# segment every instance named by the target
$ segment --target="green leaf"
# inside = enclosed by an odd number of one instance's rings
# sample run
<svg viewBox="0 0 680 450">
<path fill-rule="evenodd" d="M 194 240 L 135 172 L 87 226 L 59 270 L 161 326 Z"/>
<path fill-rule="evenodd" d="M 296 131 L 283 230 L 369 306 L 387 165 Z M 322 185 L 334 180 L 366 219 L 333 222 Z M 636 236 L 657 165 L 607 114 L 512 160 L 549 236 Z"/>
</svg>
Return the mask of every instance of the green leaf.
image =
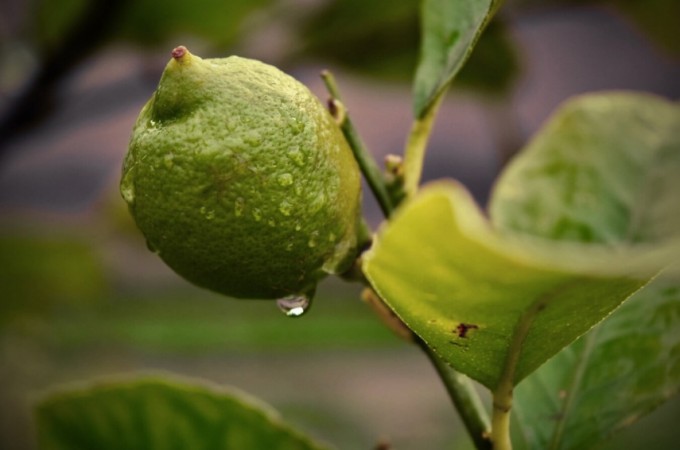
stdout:
<svg viewBox="0 0 680 450">
<path fill-rule="evenodd" d="M 657 244 L 680 236 L 680 121 L 680 105 L 649 94 L 616 92 L 595 94 L 579 97 L 566 103 L 503 173 L 492 196 L 490 211 L 493 223 L 501 229 L 559 240 L 602 243 L 613 246 L 629 243 Z"/>
<path fill-rule="evenodd" d="M 492 228 L 460 185 L 442 184 L 431 186 L 403 208 L 381 234 L 366 259 L 365 270 L 376 290 L 409 327 L 455 368 L 494 390 L 501 380 L 516 384 L 550 357 L 604 318 L 653 274 L 680 256 L 680 176 L 680 113 L 677 105 L 646 94 L 610 93 L 578 98 L 564 106 L 502 175 L 491 203 Z"/>
<path fill-rule="evenodd" d="M 299 34 L 301 56 L 309 56 L 339 64 L 361 75 L 374 77 L 383 80 L 411 82 L 417 60 L 420 40 L 419 14 L 420 0 L 404 0 L 397 2 L 390 0 L 336 0 L 325 2 L 323 7 L 305 17 L 301 27 L 296 27 Z M 456 87 L 494 95 L 507 94 L 513 85 L 519 70 L 517 50 L 506 24 L 496 17 L 485 29 L 469 59 L 458 76 Z"/>
<path fill-rule="evenodd" d="M 609 318 L 585 336 L 561 352 L 519 386 L 516 391 L 516 408 L 526 448 L 533 450 L 545 449 L 562 450 L 592 448 L 617 430 L 629 425 L 680 391 L 680 270 L 679 266 L 674 274 L 669 271 L 653 281 L 627 301 Z"/>
<path fill-rule="evenodd" d="M 266 405 L 260 404 L 242 394 L 186 381 L 171 381 L 164 377 L 146 377 L 128 381 L 107 381 L 52 394 L 37 406 L 36 417 L 40 449 L 49 450 L 135 449 L 144 450 L 187 449 L 197 450 L 242 449 L 308 450 L 325 448 L 304 437 L 281 422 L 276 414 Z"/>
<path fill-rule="evenodd" d="M 500 4 L 500 0 L 424 0 L 422 4 L 421 21 L 422 34 L 420 56 L 414 83 L 414 113 L 417 118 L 421 118 L 443 93 L 466 61 L 486 24 Z"/>
<path fill-rule="evenodd" d="M 632 245 L 645 246 L 665 253 L 664 261 L 679 260 L 680 206 L 677 196 L 680 187 L 680 106 L 651 95 L 627 93 L 606 93 L 580 97 L 566 104 L 504 173 L 497 185 L 491 206 L 491 214 L 495 224 L 502 230 L 541 236 L 555 240 L 596 242 L 614 249 Z M 518 388 L 517 401 L 526 446 L 531 449 L 570 449 L 591 448 L 616 430 L 629 424 L 678 391 L 680 384 L 680 309 L 680 274 L 669 269 L 629 300 L 606 321 L 579 341 L 564 350 Z"/>
<path fill-rule="evenodd" d="M 636 249 L 624 249 L 614 252 L 599 247 L 504 236 L 493 230 L 465 189 L 454 183 L 441 182 L 427 187 L 414 199 L 399 210 L 387 227 L 382 230 L 365 260 L 364 270 L 377 292 L 410 328 L 455 369 L 493 389 L 504 379 L 516 384 L 556 353 L 605 317 L 627 297 L 644 284 L 650 273 L 655 272 L 658 262 Z"/>
</svg>

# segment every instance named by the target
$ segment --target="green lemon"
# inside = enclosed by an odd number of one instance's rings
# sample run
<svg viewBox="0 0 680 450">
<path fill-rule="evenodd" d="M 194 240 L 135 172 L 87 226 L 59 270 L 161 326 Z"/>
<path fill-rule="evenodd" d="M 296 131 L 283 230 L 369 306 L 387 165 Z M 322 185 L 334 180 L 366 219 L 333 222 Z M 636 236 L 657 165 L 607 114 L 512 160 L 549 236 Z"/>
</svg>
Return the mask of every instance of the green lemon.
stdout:
<svg viewBox="0 0 680 450">
<path fill-rule="evenodd" d="M 142 110 L 134 128 L 123 168 L 121 192 L 149 245 L 174 271 L 195 284 L 230 296 L 242 298 L 277 298 L 311 293 L 324 275 L 344 272 L 356 257 L 357 236 L 360 213 L 360 173 L 351 151 L 330 114 L 305 86 L 276 68 L 258 61 L 233 56 L 222 59 L 201 59 L 179 46 L 164 70 L 157 90 Z"/>
</svg>

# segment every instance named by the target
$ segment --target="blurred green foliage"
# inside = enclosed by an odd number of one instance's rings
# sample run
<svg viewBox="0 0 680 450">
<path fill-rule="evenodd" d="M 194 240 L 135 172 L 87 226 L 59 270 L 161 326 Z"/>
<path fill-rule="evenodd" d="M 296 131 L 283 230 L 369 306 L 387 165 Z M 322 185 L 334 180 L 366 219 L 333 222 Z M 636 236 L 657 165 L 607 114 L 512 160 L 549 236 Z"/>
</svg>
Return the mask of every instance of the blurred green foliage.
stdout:
<svg viewBox="0 0 680 450">
<path fill-rule="evenodd" d="M 279 14 L 283 5 L 273 0 L 198 0 L 191 2 L 176 0 L 139 0 L 126 2 L 110 20 L 115 21 L 109 39 L 126 41 L 145 46 L 163 45 L 179 37 L 191 37 L 203 40 L 220 51 L 225 51 L 247 34 L 262 28 L 247 27 L 254 15 L 265 21 L 279 21 L 289 28 L 299 46 L 283 58 L 315 58 L 341 65 L 360 74 L 390 81 L 408 82 L 412 79 L 417 60 L 418 44 L 420 37 L 419 12 L 420 0 L 393 1 L 387 0 L 333 0 L 325 2 L 318 8 L 287 8 L 284 14 Z M 501 13 L 486 30 L 454 86 L 473 90 L 491 95 L 502 95 L 508 93 L 521 68 L 521 62 L 504 20 L 511 15 Z M 606 6 L 623 14 L 665 49 L 675 55 L 680 55 L 677 19 L 680 15 L 680 2 L 673 0 L 651 0 L 643 2 L 630 0 L 508 0 L 503 8 L 511 12 L 533 7 L 541 8 L 591 5 Z M 38 0 L 28 34 L 40 53 L 59 46 L 64 36 L 100 0 Z"/>
<path fill-rule="evenodd" d="M 252 13 L 270 4 L 272 0 L 194 0 L 190 2 L 183 0 L 138 0 L 132 2 L 125 12 L 121 21 L 120 36 L 134 42 L 149 45 L 160 44 L 176 36 L 189 35 L 201 38 L 219 47 L 224 47 L 232 43 L 242 31 L 241 27 L 244 20 Z"/>
<path fill-rule="evenodd" d="M 111 38 L 117 40 L 121 39 L 148 46 L 159 45 L 179 36 L 192 36 L 204 40 L 222 48 L 232 43 L 242 31 L 241 26 L 245 18 L 254 12 L 270 4 L 273 0 L 196 0 L 189 2 L 178 0 L 138 0 L 126 1 L 121 12 L 110 19 L 116 22 Z M 59 45 L 63 37 L 84 15 L 87 10 L 98 5 L 101 0 L 41 0 L 36 4 L 32 23 L 30 27 L 34 42 L 39 49 L 44 51 Z"/>
<path fill-rule="evenodd" d="M 92 247 L 83 240 L 75 237 L 23 234 L 13 232 L 0 235 L 0 285 L 3 289 L 2 300 L 0 304 L 0 326 L 18 315 L 44 313 L 55 307 L 87 305 L 102 297 L 107 285 L 102 267 Z"/>
<path fill-rule="evenodd" d="M 35 11 L 33 15 L 33 23 L 30 24 L 30 34 L 36 46 L 41 52 L 45 52 L 49 51 L 60 44 L 64 36 L 72 25 L 85 10 L 91 0 L 42 0 L 34 5 Z"/>
</svg>

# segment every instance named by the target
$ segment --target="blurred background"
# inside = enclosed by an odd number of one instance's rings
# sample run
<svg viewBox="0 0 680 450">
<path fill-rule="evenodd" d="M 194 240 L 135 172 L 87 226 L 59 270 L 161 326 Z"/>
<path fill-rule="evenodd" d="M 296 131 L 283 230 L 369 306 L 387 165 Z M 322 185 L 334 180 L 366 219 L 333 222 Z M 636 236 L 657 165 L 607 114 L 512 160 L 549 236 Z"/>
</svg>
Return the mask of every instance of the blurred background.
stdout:
<svg viewBox="0 0 680 450">
<path fill-rule="evenodd" d="M 181 43 L 205 58 L 237 54 L 275 64 L 309 86 L 321 99 L 327 97 L 317 74 L 326 67 L 335 73 L 356 126 L 379 162 L 389 153 L 401 153 L 412 118 L 410 93 L 418 46 L 418 1 L 374 0 L 117 0 L 0 0 L 0 383 L 0 449 L 35 449 L 29 405 L 44 391 L 61 383 L 138 371 L 161 371 L 201 378 L 243 389 L 274 405 L 286 419 L 316 437 L 346 449 L 370 449 L 383 438 L 399 449 L 465 449 L 471 447 L 432 368 L 420 353 L 388 332 L 359 299 L 360 287 L 330 280 L 323 284 L 312 311 L 301 320 L 287 319 L 272 302 L 246 302 L 223 298 L 192 286 L 173 274 L 145 246 L 118 193 L 118 180 L 131 129 L 139 110 L 153 92 L 172 48 Z M 509 0 L 489 27 L 442 107 L 426 160 L 425 179 L 453 177 L 466 184 L 481 204 L 486 203 L 496 175 L 561 101 L 573 95 L 598 90 L 634 89 L 676 99 L 680 96 L 680 3 L 675 0 L 621 1 Z M 610 442 L 606 449 L 674 448 L 680 435 L 674 421 L 680 414 L 680 403 L 676 398 Z M 381 221 L 378 209 L 366 191 L 364 212 L 374 227 Z"/>
</svg>

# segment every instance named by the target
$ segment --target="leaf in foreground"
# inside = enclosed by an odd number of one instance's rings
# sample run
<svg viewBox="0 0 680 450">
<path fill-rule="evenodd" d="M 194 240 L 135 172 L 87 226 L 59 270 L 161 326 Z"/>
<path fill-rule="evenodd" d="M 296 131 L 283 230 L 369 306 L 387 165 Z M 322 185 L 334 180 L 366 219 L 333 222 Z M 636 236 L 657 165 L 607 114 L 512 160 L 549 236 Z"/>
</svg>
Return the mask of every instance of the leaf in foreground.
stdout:
<svg viewBox="0 0 680 450">
<path fill-rule="evenodd" d="M 37 405 L 36 418 L 40 448 L 47 450 L 89 450 L 93 449 L 162 450 L 171 449 L 214 450 L 223 449 L 320 450 L 324 448 L 286 426 L 268 406 L 258 403 L 243 394 L 185 381 L 172 381 L 166 377 L 146 377 L 128 381 L 108 381 L 52 394 Z"/>
<path fill-rule="evenodd" d="M 609 93 L 581 97 L 563 106 L 501 176 L 491 202 L 492 227 L 460 185 L 439 183 L 424 190 L 412 201 L 404 206 L 381 233 L 366 260 L 365 271 L 379 294 L 412 330 L 454 368 L 494 390 L 501 380 L 514 385 L 613 311 L 621 302 L 680 254 L 680 201 L 680 108 L 675 104 L 647 94 Z"/>
<path fill-rule="evenodd" d="M 409 327 L 454 368 L 494 390 L 502 379 L 516 384 L 564 347 L 591 328 L 646 282 L 652 269 L 643 266 L 649 262 L 633 251 L 610 252 L 604 249 L 559 242 L 516 240 L 503 237 L 492 229 L 465 189 L 458 184 L 441 182 L 427 187 L 401 210 L 379 235 L 373 248 L 366 257 L 365 272 L 378 293 Z"/>
<path fill-rule="evenodd" d="M 517 387 L 515 404 L 526 449 L 574 450 L 594 447 L 617 430 L 629 425 L 680 391 L 680 269 L 675 273 L 667 272 L 653 281 L 631 298 L 609 318 L 585 336 L 562 351 Z"/>
</svg>

